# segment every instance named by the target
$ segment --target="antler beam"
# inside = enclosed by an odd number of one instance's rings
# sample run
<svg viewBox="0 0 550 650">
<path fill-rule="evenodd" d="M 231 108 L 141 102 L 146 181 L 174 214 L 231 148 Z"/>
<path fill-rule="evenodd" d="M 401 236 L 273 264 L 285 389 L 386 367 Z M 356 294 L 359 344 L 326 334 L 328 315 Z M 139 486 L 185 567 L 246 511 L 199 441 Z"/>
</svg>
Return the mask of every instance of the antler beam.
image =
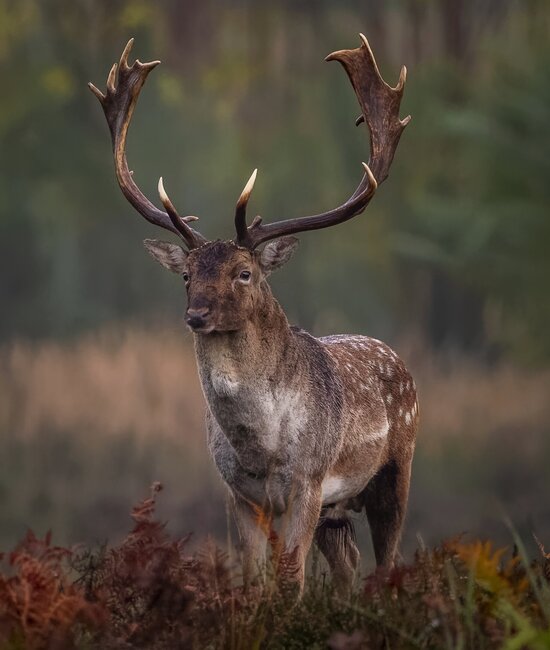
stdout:
<svg viewBox="0 0 550 650">
<path fill-rule="evenodd" d="M 237 233 L 236 242 L 240 245 L 253 249 L 264 242 L 282 236 L 304 231 L 326 228 L 346 221 L 361 213 L 366 207 L 375 193 L 378 185 L 386 179 L 402 132 L 411 118 L 399 119 L 399 112 L 406 76 L 406 69 L 403 65 L 397 86 L 393 89 L 381 78 L 373 53 L 365 36 L 361 34 L 362 45 L 357 49 L 337 51 L 326 57 L 327 61 L 336 60 L 342 64 L 352 84 L 362 111 L 357 123 L 366 122 L 371 133 L 371 140 L 369 164 L 363 163 L 365 173 L 355 192 L 344 204 L 330 211 L 315 215 L 281 221 L 263 225 L 260 219 L 255 219 L 251 225 L 246 227 L 244 212 L 237 207 L 236 229 Z M 242 203 L 243 191 L 238 206 Z M 245 209 L 248 199 L 248 195 L 244 203 Z"/>
<path fill-rule="evenodd" d="M 111 135 L 116 173 L 119 185 L 125 197 L 140 214 L 151 223 L 169 230 L 181 237 L 190 249 L 196 248 L 207 241 L 202 235 L 188 226 L 187 222 L 197 218 L 180 217 L 164 192 L 165 199 L 161 197 L 167 212 L 157 209 L 146 197 L 137 186 L 128 167 L 125 150 L 127 133 L 139 94 L 149 74 L 161 61 L 145 63 L 136 60 L 132 66 L 128 66 L 128 58 L 134 39 L 130 39 L 121 56 L 118 64 L 114 64 L 109 73 L 105 94 L 91 83 L 87 84 L 98 99 L 104 111 Z"/>
</svg>

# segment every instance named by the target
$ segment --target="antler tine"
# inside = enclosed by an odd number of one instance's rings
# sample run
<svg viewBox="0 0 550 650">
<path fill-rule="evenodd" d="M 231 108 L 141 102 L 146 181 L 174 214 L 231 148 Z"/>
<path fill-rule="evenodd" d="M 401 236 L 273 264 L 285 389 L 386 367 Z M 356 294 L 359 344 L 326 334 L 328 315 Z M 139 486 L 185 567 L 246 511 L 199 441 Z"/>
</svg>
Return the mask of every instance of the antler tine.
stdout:
<svg viewBox="0 0 550 650">
<path fill-rule="evenodd" d="M 114 64 L 108 75 L 105 94 L 91 83 L 87 84 L 98 99 L 104 111 L 111 135 L 116 174 L 119 185 L 125 197 L 138 212 L 151 223 L 171 231 L 181 237 L 190 249 L 196 248 L 206 241 L 202 235 L 188 226 L 186 221 L 191 219 L 179 217 L 174 209 L 175 218 L 170 214 L 156 208 L 137 186 L 128 167 L 125 150 L 127 133 L 139 94 L 150 71 L 158 65 L 160 61 L 141 63 L 138 59 L 129 67 L 128 58 L 134 39 L 130 39 L 123 51 L 118 64 Z"/>
<path fill-rule="evenodd" d="M 248 202 L 254 186 L 257 174 L 257 169 L 254 169 L 241 194 L 236 204 L 235 219 L 235 226 L 239 243 L 246 241 L 248 232 L 246 221 L 246 211 Z"/>
<path fill-rule="evenodd" d="M 189 229 L 186 224 L 191 221 L 196 221 L 199 217 L 191 216 L 181 217 L 168 196 L 165 190 L 162 177 L 159 177 L 158 190 L 160 199 L 173 225 L 177 230 L 185 238 Z"/>
<path fill-rule="evenodd" d="M 264 225 L 255 220 L 245 231 L 241 221 L 237 230 L 237 242 L 252 249 L 269 240 L 285 235 L 329 227 L 346 221 L 361 213 L 371 200 L 379 184 L 386 179 L 403 130 L 411 118 L 399 119 L 399 112 L 406 76 L 406 67 L 402 67 L 399 81 L 395 88 L 391 87 L 382 79 L 369 44 L 365 36 L 361 34 L 361 45 L 358 49 L 337 51 L 326 57 L 327 61 L 336 60 L 342 64 L 351 82 L 361 108 L 362 113 L 355 124 L 367 123 L 371 136 L 369 164 L 363 163 L 365 173 L 356 190 L 346 202 L 330 211 L 311 216 L 291 219 Z"/>
</svg>

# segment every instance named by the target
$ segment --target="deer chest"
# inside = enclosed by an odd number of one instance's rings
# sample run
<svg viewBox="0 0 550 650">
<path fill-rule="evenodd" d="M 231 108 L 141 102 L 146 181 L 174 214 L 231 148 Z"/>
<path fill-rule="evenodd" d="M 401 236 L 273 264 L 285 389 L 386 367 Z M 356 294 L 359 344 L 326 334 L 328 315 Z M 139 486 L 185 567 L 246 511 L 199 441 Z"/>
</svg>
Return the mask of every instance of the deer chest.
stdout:
<svg viewBox="0 0 550 650">
<path fill-rule="evenodd" d="M 246 446 L 249 451 L 252 447 L 259 453 L 275 453 L 284 441 L 286 447 L 297 437 L 307 424 L 308 418 L 303 399 L 298 391 L 288 387 L 275 387 L 268 379 L 259 378 L 255 381 L 248 379 L 246 382 L 233 373 L 217 369 L 204 377 L 203 386 L 210 409 L 223 431 L 237 451 Z"/>
</svg>

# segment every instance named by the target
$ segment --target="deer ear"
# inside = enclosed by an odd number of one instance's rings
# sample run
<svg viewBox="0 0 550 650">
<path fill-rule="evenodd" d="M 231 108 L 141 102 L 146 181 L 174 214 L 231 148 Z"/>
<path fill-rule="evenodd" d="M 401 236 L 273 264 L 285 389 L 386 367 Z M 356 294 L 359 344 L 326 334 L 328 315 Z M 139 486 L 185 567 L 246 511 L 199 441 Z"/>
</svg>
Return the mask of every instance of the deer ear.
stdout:
<svg viewBox="0 0 550 650">
<path fill-rule="evenodd" d="M 270 242 L 265 246 L 260 255 L 260 265 L 265 274 L 267 275 L 281 267 L 289 260 L 299 244 L 299 240 L 295 237 L 291 236 L 286 236 Z"/>
<path fill-rule="evenodd" d="M 148 252 L 165 268 L 177 274 L 182 274 L 184 270 L 186 260 L 188 253 L 179 246 L 167 242 L 150 239 L 145 239 L 143 243 Z"/>
</svg>

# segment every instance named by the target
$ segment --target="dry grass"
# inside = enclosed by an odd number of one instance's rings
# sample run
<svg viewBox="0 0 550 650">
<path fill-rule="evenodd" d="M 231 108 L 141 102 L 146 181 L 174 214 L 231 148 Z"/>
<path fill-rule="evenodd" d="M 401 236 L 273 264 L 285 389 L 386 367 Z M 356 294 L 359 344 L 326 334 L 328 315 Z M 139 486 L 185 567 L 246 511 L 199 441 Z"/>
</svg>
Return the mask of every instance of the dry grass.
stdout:
<svg viewBox="0 0 550 650">
<path fill-rule="evenodd" d="M 49 534 L 42 540 L 29 532 L 8 556 L 0 557 L 0 645 L 4 650 L 113 649 L 146 648 L 150 650 L 228 648 L 235 650 L 330 648 L 334 650 L 359 650 L 363 648 L 497 650 L 518 648 L 547 649 L 550 642 L 550 557 L 541 543 L 533 561 L 529 560 L 518 537 L 514 551 L 496 547 L 490 542 L 453 539 L 435 548 L 418 550 L 412 561 L 389 570 L 379 569 L 357 584 L 348 598 L 337 597 L 315 563 L 307 582 L 303 598 L 296 603 L 296 589 L 279 556 L 268 564 L 267 582 L 243 590 L 239 566 L 226 553 L 208 541 L 191 554 L 187 537 L 173 537 L 155 516 L 156 498 L 161 484 L 153 484 L 151 496 L 132 509 L 133 527 L 119 544 L 94 550 L 53 547 Z"/>
<path fill-rule="evenodd" d="M 41 534 L 52 526 L 62 543 L 120 538 L 124 531 L 127 508 L 140 486 L 158 478 L 170 487 L 161 507 L 177 533 L 193 530 L 197 542 L 209 533 L 221 540 L 228 532 L 223 488 L 206 449 L 203 419 L 204 407 L 189 335 L 167 328 L 154 330 L 103 331 L 71 342 L 18 342 L 0 348 L 0 544 L 11 545 L 29 525 Z M 506 539 L 501 512 L 505 512 L 525 537 L 535 530 L 541 539 L 550 539 L 548 500 L 543 497 L 550 489 L 547 467 L 550 413 L 550 370 L 531 371 L 504 364 L 490 368 L 465 358 L 439 359 L 418 348 L 401 344 L 395 347 L 411 367 L 419 387 L 422 421 L 402 550 L 410 558 L 418 533 L 430 545 L 461 530 L 477 536 L 489 535 L 500 544 Z M 365 562 L 372 562 L 365 521 L 356 526 Z"/>
<path fill-rule="evenodd" d="M 46 430 L 76 434 L 93 432 L 111 436 L 132 432 L 139 437 L 158 437 L 203 436 L 204 401 L 200 391 L 190 338 L 182 332 L 165 329 L 159 332 L 135 329 L 123 332 L 107 331 L 87 336 L 70 343 L 44 342 L 40 343 L 18 342 L 0 348 L 0 431 L 10 431 L 28 439 Z M 441 360 L 423 350 L 399 350 L 411 367 L 419 388 L 422 416 L 422 439 L 433 444 L 447 436 L 486 436 L 494 433 L 522 431 L 525 435 L 550 420 L 550 370 L 531 371 L 504 364 L 489 368 L 470 359 Z"/>
<path fill-rule="evenodd" d="M 478 439 L 505 433 L 522 433 L 524 439 L 547 424 L 550 416 L 550 369 L 532 370 L 504 362 L 490 367 L 471 358 L 465 357 L 451 359 L 442 359 L 424 351 L 410 355 L 410 366 L 417 381 L 421 408 L 421 434 L 424 441 L 431 445 L 436 444 L 444 437 L 455 436 Z"/>
<path fill-rule="evenodd" d="M 204 404 L 198 381 L 192 346 L 184 335 L 166 330 L 161 332 L 129 331 L 123 333 L 107 331 L 87 336 L 70 343 L 48 342 L 39 343 L 17 342 L 6 346 L 0 352 L 0 431 L 16 431 L 18 436 L 32 437 L 46 430 L 69 432 L 73 434 L 95 432 L 113 436 L 130 432 L 138 436 L 173 436 L 199 434 L 202 430 Z"/>
</svg>

